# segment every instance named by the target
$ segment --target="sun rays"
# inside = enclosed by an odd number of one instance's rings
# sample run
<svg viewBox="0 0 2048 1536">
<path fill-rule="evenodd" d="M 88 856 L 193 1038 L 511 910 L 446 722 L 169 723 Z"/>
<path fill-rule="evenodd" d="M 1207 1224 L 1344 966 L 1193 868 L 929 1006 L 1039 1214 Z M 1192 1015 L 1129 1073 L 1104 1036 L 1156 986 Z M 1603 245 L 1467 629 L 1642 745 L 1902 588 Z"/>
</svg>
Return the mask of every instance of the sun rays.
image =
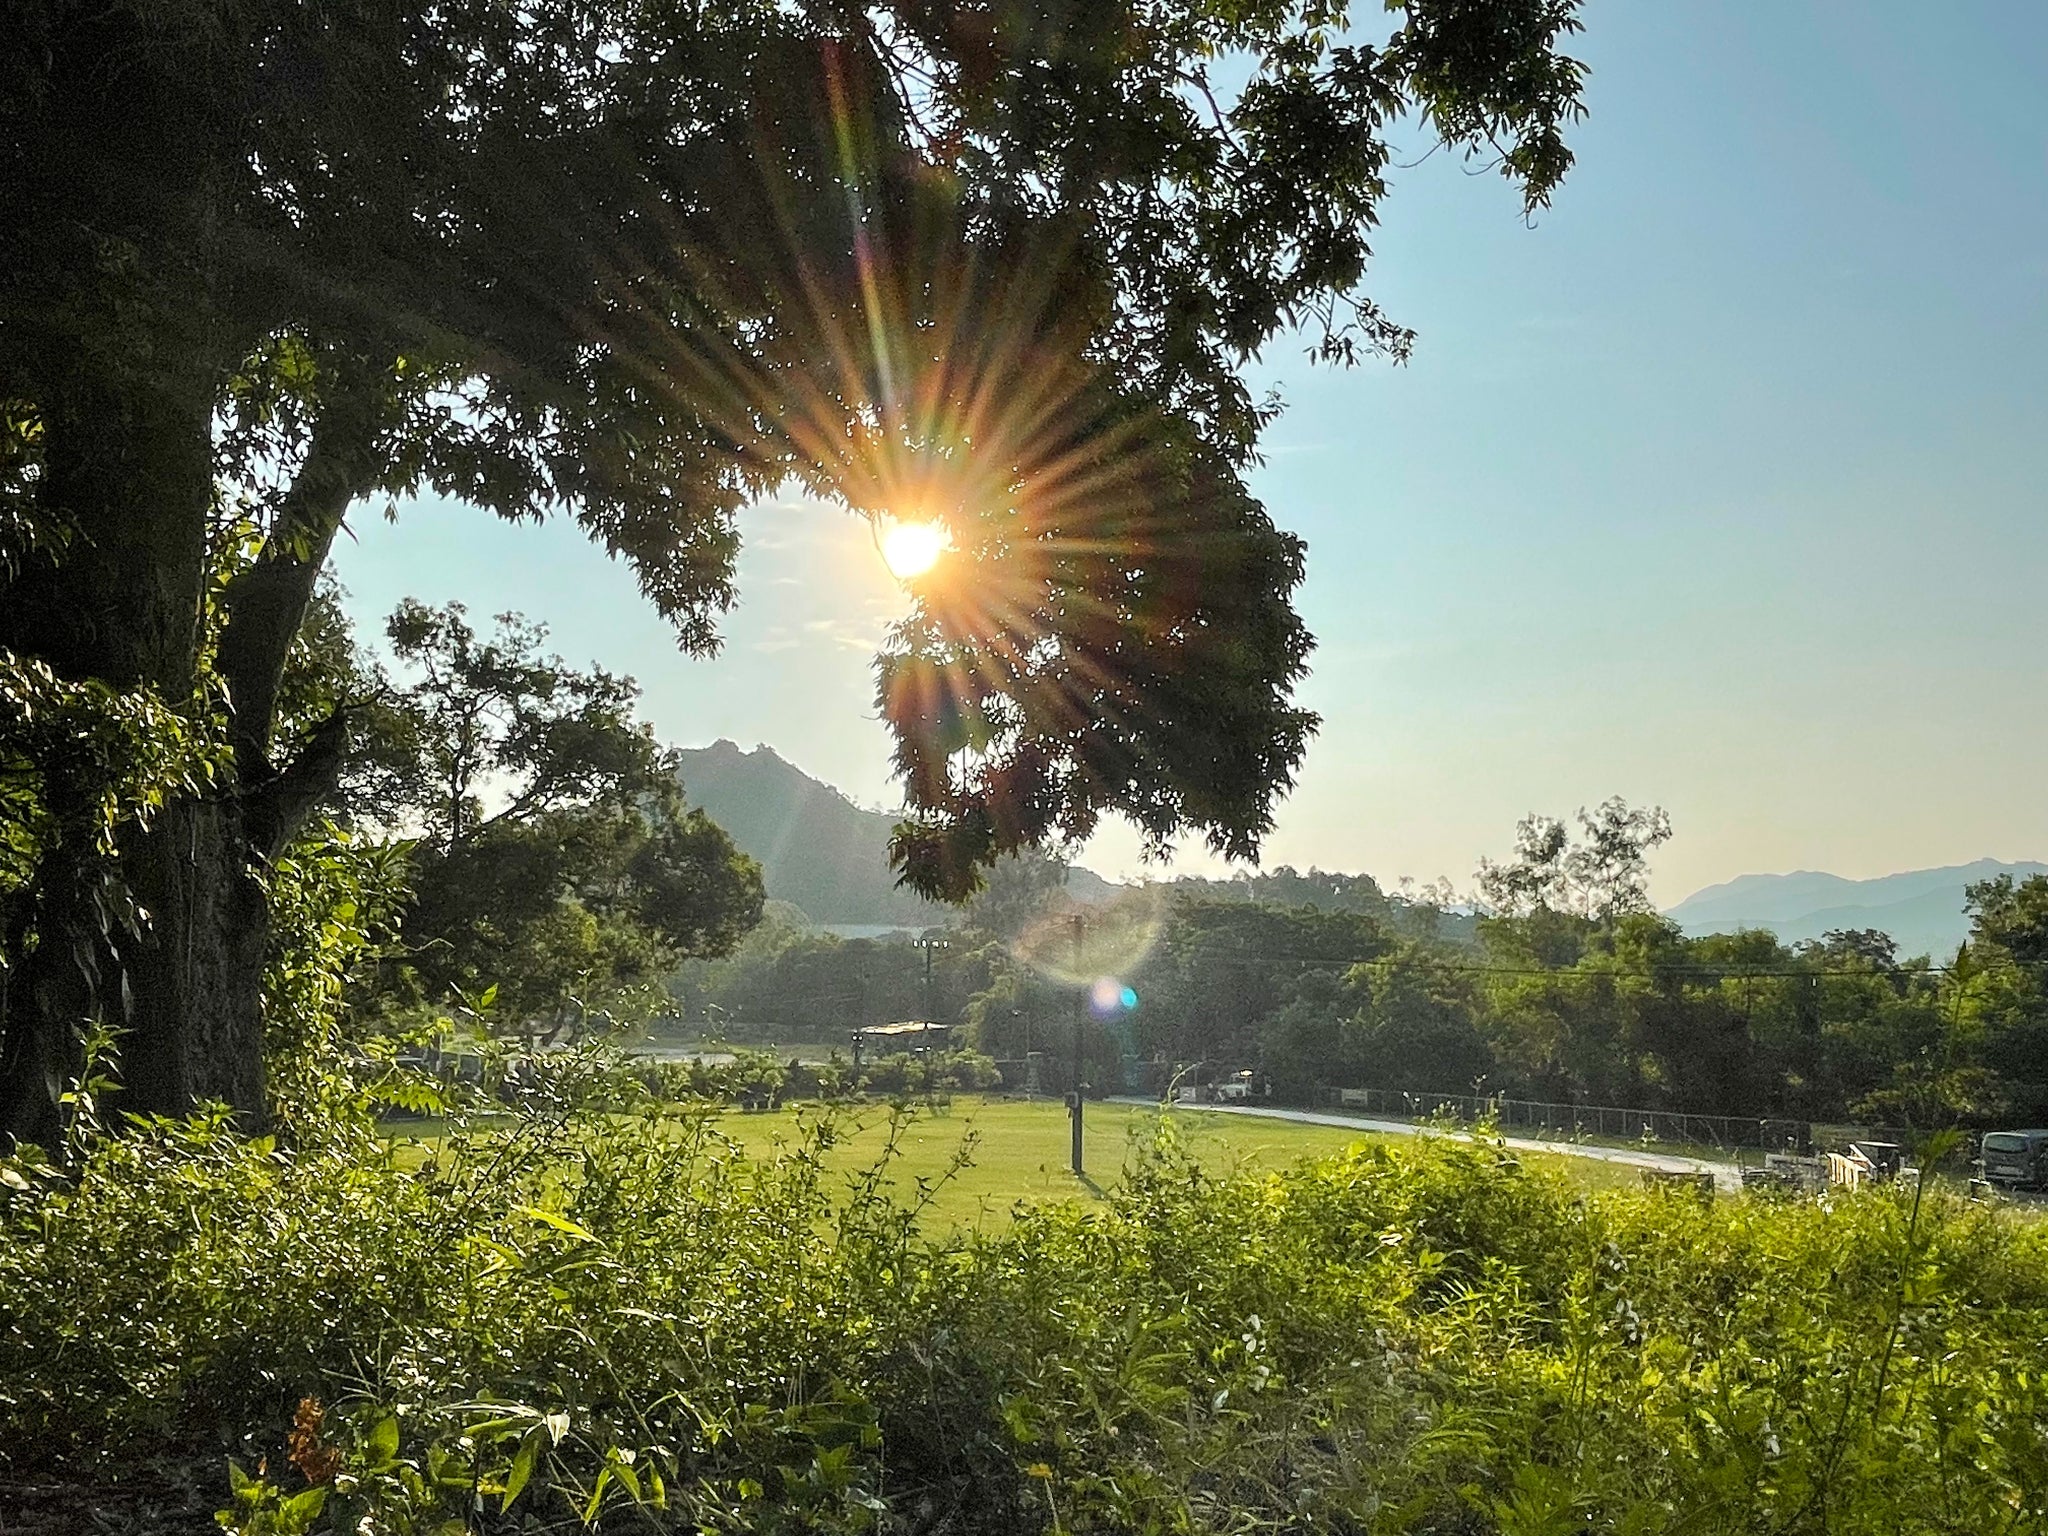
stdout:
<svg viewBox="0 0 2048 1536">
<path fill-rule="evenodd" d="M 1297 622 L 1260 604 L 1287 587 L 1299 553 L 1274 531 L 1226 461 L 1118 357 L 1116 296 L 1077 226 L 1033 219 L 961 196 L 955 181 L 878 148 L 858 92 L 829 68 L 822 123 L 794 108 L 779 129 L 810 146 L 805 177 L 788 174 L 768 141 L 727 183 L 734 206 L 716 223 L 669 209 L 652 214 L 669 247 L 608 282 L 607 337 L 636 324 L 630 350 L 649 390 L 687 381 L 701 411 L 708 479 L 726 462 L 739 490 L 756 496 L 793 483 L 864 518 L 879 557 L 908 603 L 877 656 L 877 708 L 893 733 L 914 836 L 930 840 L 929 858 L 904 866 L 920 889 L 972 889 L 973 868 L 1028 842 L 1083 840 L 1106 810 L 1123 811 L 1157 848 L 1190 820 L 1206 829 L 1255 823 L 1287 743 L 1301 732 L 1292 717 L 1238 718 L 1232 691 L 1298 670 Z M 1175 781 L 1187 771 L 1231 781 L 1191 801 Z"/>
</svg>

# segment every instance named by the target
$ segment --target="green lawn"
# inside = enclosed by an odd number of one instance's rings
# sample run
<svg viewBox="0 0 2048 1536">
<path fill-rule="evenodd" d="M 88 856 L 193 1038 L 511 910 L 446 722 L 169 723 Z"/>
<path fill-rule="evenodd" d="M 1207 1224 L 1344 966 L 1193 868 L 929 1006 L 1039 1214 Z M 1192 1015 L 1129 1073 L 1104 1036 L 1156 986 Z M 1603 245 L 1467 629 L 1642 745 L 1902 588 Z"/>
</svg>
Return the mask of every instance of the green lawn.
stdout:
<svg viewBox="0 0 2048 1536">
<path fill-rule="evenodd" d="M 1158 1109 L 1091 1101 L 1085 1112 L 1084 1182 L 1069 1170 L 1070 1132 L 1066 1108 L 1056 1100 L 1028 1101 L 960 1096 L 948 1104 L 920 1109 L 901 1137 L 890 1177 L 904 1196 L 915 1198 L 917 1179 L 938 1179 L 971 1132 L 977 1137 L 970 1165 L 956 1174 L 933 1201 L 933 1214 L 943 1220 L 971 1223 L 1003 1219 L 1016 1202 L 1098 1198 L 1121 1177 L 1142 1130 L 1157 1119 Z M 1182 1140 L 1212 1172 L 1279 1167 L 1387 1137 L 1342 1128 L 1180 1111 L 1174 1123 Z M 887 1105 L 870 1104 L 837 1111 L 845 1138 L 828 1154 L 827 1167 L 848 1178 L 869 1168 L 884 1150 L 889 1116 Z M 718 1130 L 751 1154 L 766 1155 L 799 1139 L 798 1115 L 818 1113 L 816 1105 L 765 1113 L 726 1112 L 718 1117 Z M 1636 1170 L 1587 1159 L 1535 1156 L 1530 1161 L 1555 1165 L 1587 1188 L 1636 1184 Z M 438 1121 L 392 1127 L 394 1141 L 422 1144 L 439 1140 Z"/>
<path fill-rule="evenodd" d="M 1067 1112 L 1061 1102 L 960 1098 L 949 1106 L 925 1112 L 904 1132 L 894 1176 L 900 1187 L 912 1190 L 916 1178 L 940 1176 L 970 1130 L 978 1135 L 971 1165 L 957 1174 L 935 1203 L 937 1214 L 966 1222 L 1003 1216 L 1015 1202 L 1098 1197 L 1120 1177 L 1142 1128 L 1158 1119 L 1157 1109 L 1090 1102 L 1085 1115 L 1084 1165 L 1088 1180 L 1077 1181 L 1069 1170 L 1070 1134 Z M 1341 1128 L 1186 1112 L 1174 1116 L 1180 1137 L 1209 1169 L 1275 1168 L 1385 1138 Z M 766 1152 L 797 1135 L 793 1111 L 766 1114 L 730 1114 L 721 1118 L 719 1129 L 752 1152 Z M 860 1129 L 832 1153 L 832 1166 L 848 1172 L 869 1166 L 884 1146 L 888 1116 L 885 1108 L 875 1106 L 851 1112 Z M 1587 1186 L 1635 1185 L 1637 1170 L 1595 1161 L 1560 1157 L 1533 1159 L 1554 1164 Z"/>
<path fill-rule="evenodd" d="M 1091 1102 L 1085 1113 L 1084 1165 L 1088 1179 L 1078 1181 L 1070 1171 L 1070 1128 L 1066 1109 L 1058 1102 L 985 1099 L 963 1096 L 946 1106 L 922 1112 L 903 1134 L 892 1177 L 901 1189 L 912 1190 L 918 1178 L 935 1178 L 945 1171 L 967 1134 L 977 1135 L 972 1164 L 955 1175 L 934 1206 L 937 1214 L 966 1221 L 1003 1217 L 1015 1202 L 1097 1197 L 1121 1176 L 1141 1128 L 1156 1118 L 1156 1110 Z M 1219 1125 L 1183 1115 L 1179 1126 L 1207 1165 L 1219 1170 L 1244 1165 L 1279 1166 L 1299 1158 L 1337 1151 L 1362 1138 L 1344 1131 L 1279 1123 Z M 870 1106 L 848 1113 L 859 1129 L 832 1152 L 831 1164 L 849 1173 L 869 1167 L 884 1147 L 888 1117 L 886 1107 Z M 730 1114 L 721 1118 L 718 1129 L 753 1152 L 765 1152 L 797 1135 L 794 1113 Z"/>
</svg>

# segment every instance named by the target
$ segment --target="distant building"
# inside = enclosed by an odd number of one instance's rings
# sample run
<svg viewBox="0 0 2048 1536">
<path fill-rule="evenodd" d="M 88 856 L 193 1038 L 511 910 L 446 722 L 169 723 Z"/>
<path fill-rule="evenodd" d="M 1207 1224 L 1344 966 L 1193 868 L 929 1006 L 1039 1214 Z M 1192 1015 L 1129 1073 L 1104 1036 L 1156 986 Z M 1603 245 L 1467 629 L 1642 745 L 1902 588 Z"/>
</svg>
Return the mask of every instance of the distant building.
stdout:
<svg viewBox="0 0 2048 1536">
<path fill-rule="evenodd" d="M 903 1021 L 857 1028 L 851 1032 L 854 1067 L 858 1069 L 865 1053 L 888 1054 L 944 1049 L 948 1047 L 955 1025 L 923 1021 Z"/>
</svg>

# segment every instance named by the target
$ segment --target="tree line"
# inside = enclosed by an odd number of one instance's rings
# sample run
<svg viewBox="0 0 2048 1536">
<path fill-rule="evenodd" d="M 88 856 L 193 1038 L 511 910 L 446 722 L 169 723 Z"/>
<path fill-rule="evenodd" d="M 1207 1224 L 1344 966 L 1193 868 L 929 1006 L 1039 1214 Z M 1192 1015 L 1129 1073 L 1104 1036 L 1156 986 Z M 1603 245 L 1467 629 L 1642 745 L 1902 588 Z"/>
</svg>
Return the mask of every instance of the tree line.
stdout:
<svg viewBox="0 0 2048 1536">
<path fill-rule="evenodd" d="M 1671 834 L 1667 816 L 1612 800 L 1569 825 L 1546 817 L 1524 822 L 1509 860 L 1480 866 L 1477 898 L 1455 912 L 1383 892 L 1367 877 L 1283 870 L 1221 882 L 1170 881 L 1089 909 L 1062 903 L 1055 871 L 1008 870 L 934 955 L 927 991 L 923 953 L 899 942 L 841 940 L 775 913 L 727 959 L 686 965 L 678 981 L 684 1010 L 741 1038 L 834 1039 L 850 1018 L 932 1017 L 961 1024 L 972 1047 L 1002 1060 L 1038 1049 L 1064 1061 L 1080 1028 L 1092 1081 L 1115 1082 L 1120 1062 L 1137 1057 L 1217 1075 L 1252 1069 L 1282 1098 L 1307 1103 L 1340 1086 L 1515 1098 L 1731 1116 L 1926 1126 L 2048 1121 L 2048 879 L 2003 877 L 1970 888 L 1971 936 L 1955 955 L 1907 957 L 1880 931 L 1841 931 L 1794 945 L 1761 931 L 1690 937 L 1649 908 L 1648 857 Z M 1098 955 L 1136 995 L 1135 1005 L 1094 1012 L 1082 1003 L 1091 974 L 1067 966 L 1064 925 L 1074 920 L 1140 937 Z"/>
<path fill-rule="evenodd" d="M 539 1045 L 616 1025 L 665 1027 L 747 1043 L 845 1045 L 852 1028 L 913 1018 L 959 1024 L 964 1045 L 998 1060 L 1043 1053 L 1063 1083 L 1078 1040 L 1087 1082 L 1117 1087 L 1134 1058 L 1210 1076 L 1250 1069 L 1297 1103 L 1349 1086 L 1750 1117 L 1928 1126 L 2048 1117 L 2048 880 L 2003 878 L 1970 888 L 1971 937 L 1955 955 L 1903 957 L 1884 933 L 1848 930 L 1792 946 L 1763 931 L 1688 937 L 1650 906 L 1650 857 L 1673 833 L 1666 813 L 1613 800 L 1566 821 L 1534 815 L 1519 825 L 1510 857 L 1480 863 L 1474 893 L 1385 891 L 1368 876 L 1289 868 L 1143 885 L 1091 906 L 1068 897 L 1062 860 L 1044 852 L 1001 858 L 952 926 L 882 940 L 818 932 L 795 907 L 766 901 L 758 868 L 685 799 L 674 757 L 636 717 L 633 680 L 570 666 L 545 649 L 545 629 L 509 613 L 481 633 L 461 608 L 402 603 L 384 625 L 388 669 L 355 645 L 333 592 L 322 593 L 287 676 L 288 708 L 303 712 L 336 695 L 359 701 L 334 814 L 358 836 L 401 856 L 378 947 L 348 990 L 358 1028 L 402 1028 L 462 1000 L 490 1027 Z M 1117 998 L 1098 1007 L 1085 994 L 1106 976 Z"/>
</svg>

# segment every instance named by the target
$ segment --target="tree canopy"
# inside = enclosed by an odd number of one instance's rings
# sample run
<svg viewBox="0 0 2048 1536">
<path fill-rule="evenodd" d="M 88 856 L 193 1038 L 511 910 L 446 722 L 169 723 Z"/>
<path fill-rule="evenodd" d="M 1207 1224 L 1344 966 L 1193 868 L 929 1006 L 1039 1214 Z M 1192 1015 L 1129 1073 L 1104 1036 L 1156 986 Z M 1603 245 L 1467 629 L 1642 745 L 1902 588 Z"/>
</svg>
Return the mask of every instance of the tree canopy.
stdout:
<svg viewBox="0 0 2048 1536">
<path fill-rule="evenodd" d="M 1621 916 L 1652 911 L 1647 889 L 1648 854 L 1672 836 L 1670 817 L 1661 807 L 1632 808 L 1621 797 L 1611 797 L 1593 811 L 1578 810 L 1579 835 L 1575 840 L 1562 820 L 1540 815 L 1527 816 L 1517 827 L 1515 855 L 1507 864 L 1483 859 L 1477 875 L 1480 893 L 1489 908 L 1503 915 L 1557 914 L 1586 921 L 1610 924 Z"/>
<path fill-rule="evenodd" d="M 497 1015 L 522 1032 L 552 1036 L 614 1003 L 632 985 L 664 978 L 685 958 L 726 954 L 760 917 L 764 896 L 760 871 L 702 811 L 686 809 L 674 758 L 634 716 L 637 686 L 596 668 L 580 672 L 542 650 L 546 631 L 514 614 L 501 615 L 491 636 L 479 637 L 459 603 L 437 609 L 407 600 L 386 625 L 393 654 L 416 678 L 389 696 L 356 776 L 366 783 L 360 796 L 391 832 L 412 835 L 412 894 L 383 983 L 387 996 L 443 1002 L 451 991 L 492 992 Z"/>
<path fill-rule="evenodd" d="M 256 1113 L 263 869 L 335 785 L 343 727 L 280 739 L 276 691 L 328 549 L 352 505 L 431 489 L 511 517 L 569 516 L 632 568 L 687 650 L 709 651 L 732 588 L 740 508 L 790 482 L 869 514 L 910 509 L 947 523 L 956 547 L 882 657 L 880 689 L 911 810 L 897 852 L 911 885 L 958 898 L 1000 853 L 1127 814 L 1157 843 L 1191 834 L 1232 855 L 1254 850 L 1315 722 L 1293 700 L 1310 641 L 1291 604 L 1303 553 L 1244 486 L 1273 403 L 1252 398 L 1239 365 L 1291 327 L 1327 358 L 1405 354 L 1410 336 L 1360 290 L 1399 125 L 1489 159 L 1538 208 L 1566 173 L 1582 70 L 1559 46 L 1577 26 L 1575 0 L 1407 0 L 1383 19 L 1298 0 L 846 6 L 737 0 L 715 6 L 345 0 L 313 9 L 30 0 L 0 36 L 0 647 L 61 681 L 146 696 L 217 731 L 232 760 L 203 800 L 181 792 L 106 849 L 89 829 L 99 785 L 55 815 L 35 890 L 118 883 L 152 919 L 117 956 L 100 915 L 35 896 L 13 918 L 9 951 L 39 973 L 11 992 L 18 1051 L 55 1082 L 65 1047 L 46 1006 L 57 966 L 126 980 L 137 1103 L 175 1107 L 212 1093 Z M 219 578 L 229 528 L 253 530 L 254 551 Z"/>
</svg>

